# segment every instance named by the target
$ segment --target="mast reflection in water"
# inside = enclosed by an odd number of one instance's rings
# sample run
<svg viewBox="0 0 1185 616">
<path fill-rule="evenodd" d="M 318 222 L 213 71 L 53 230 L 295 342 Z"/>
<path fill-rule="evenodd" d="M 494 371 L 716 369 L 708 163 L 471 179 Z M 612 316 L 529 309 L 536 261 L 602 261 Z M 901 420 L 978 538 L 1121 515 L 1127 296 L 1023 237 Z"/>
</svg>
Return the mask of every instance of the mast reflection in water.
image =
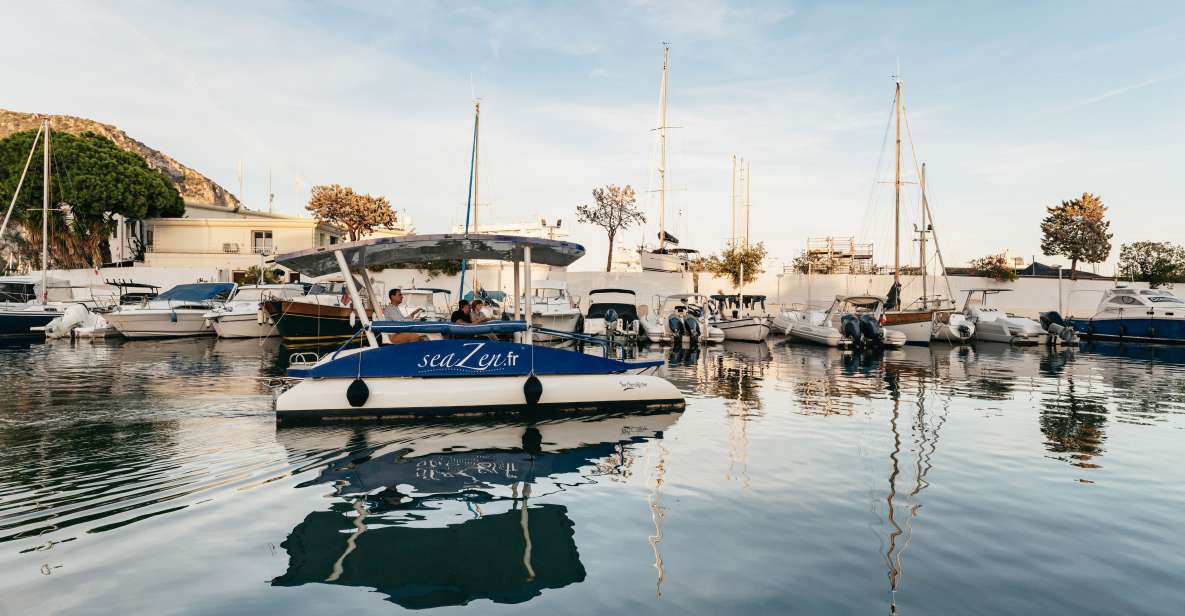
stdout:
<svg viewBox="0 0 1185 616">
<path fill-rule="evenodd" d="M 314 480 L 298 487 L 320 484 L 333 485 L 335 501 L 328 511 L 310 512 L 281 545 L 289 555 L 288 571 L 271 581 L 276 587 L 321 583 L 373 588 L 403 607 L 415 609 L 464 604 L 480 598 L 500 603 L 521 603 L 550 590 L 583 581 L 586 575 L 566 505 L 531 503 L 531 499 L 606 477 L 629 475 L 635 462 L 634 444 L 660 439 L 679 414 L 609 416 L 525 424 L 479 424 L 451 430 L 446 427 L 416 440 L 373 450 L 365 444 L 366 433 L 357 429 L 290 428 L 278 431 L 278 440 L 295 453 L 336 441 L 346 441 L 354 454 L 325 468 Z M 657 528 L 650 540 L 659 570 L 658 588 L 661 593 L 661 505 L 653 492 L 649 502 Z M 662 459 L 656 467 L 655 492 L 661 487 Z"/>
</svg>

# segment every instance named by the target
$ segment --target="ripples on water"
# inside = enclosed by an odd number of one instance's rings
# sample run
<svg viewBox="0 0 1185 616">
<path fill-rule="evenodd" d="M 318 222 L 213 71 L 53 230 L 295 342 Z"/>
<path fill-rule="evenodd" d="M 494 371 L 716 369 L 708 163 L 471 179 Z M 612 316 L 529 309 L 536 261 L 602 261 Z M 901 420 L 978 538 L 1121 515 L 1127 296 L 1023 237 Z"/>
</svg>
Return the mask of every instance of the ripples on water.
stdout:
<svg viewBox="0 0 1185 616">
<path fill-rule="evenodd" d="M 320 612 L 398 608 L 563 613 L 1178 613 L 1185 602 L 1184 474 L 1179 463 L 1185 402 L 1185 349 L 1099 345 L 1067 350 L 933 347 L 864 355 L 783 343 L 733 343 L 699 352 L 644 350 L 668 358 L 667 375 L 689 396 L 686 413 L 518 423 L 355 423 L 276 429 L 266 377 L 282 374 L 285 351 L 277 342 L 204 340 L 29 344 L 0 347 L 0 613 Z"/>
</svg>

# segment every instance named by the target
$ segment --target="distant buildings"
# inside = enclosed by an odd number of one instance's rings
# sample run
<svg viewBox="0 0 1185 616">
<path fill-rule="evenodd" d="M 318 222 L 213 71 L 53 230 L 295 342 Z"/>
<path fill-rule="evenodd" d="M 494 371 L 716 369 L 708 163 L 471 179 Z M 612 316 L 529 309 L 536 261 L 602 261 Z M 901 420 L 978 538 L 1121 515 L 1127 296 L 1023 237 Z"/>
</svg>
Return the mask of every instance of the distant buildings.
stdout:
<svg viewBox="0 0 1185 616">
<path fill-rule="evenodd" d="M 184 218 L 155 218 L 142 221 L 122 220 L 111 240 L 112 261 L 126 265 L 161 267 L 218 269 L 221 279 L 239 281 L 250 267 L 263 265 L 275 254 L 331 245 L 343 241 L 339 230 L 310 218 L 210 205 L 187 204 Z M 408 223 L 402 223 L 396 229 L 376 231 L 372 236 L 402 236 L 415 231 Z"/>
</svg>

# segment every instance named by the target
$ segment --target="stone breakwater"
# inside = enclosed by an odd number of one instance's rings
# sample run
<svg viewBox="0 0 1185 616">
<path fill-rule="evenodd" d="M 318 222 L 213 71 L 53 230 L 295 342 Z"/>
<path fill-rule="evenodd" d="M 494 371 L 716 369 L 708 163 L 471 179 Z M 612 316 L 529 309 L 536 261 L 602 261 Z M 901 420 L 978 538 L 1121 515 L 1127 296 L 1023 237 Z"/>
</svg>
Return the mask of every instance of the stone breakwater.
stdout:
<svg viewBox="0 0 1185 616">
<path fill-rule="evenodd" d="M 65 115 L 50 115 L 52 130 L 74 134 L 92 132 L 110 139 L 119 147 L 142 156 L 152 168 L 157 169 L 174 183 L 186 204 L 219 206 L 234 209 L 241 205 L 238 198 L 222 187 L 200 173 L 180 163 L 171 157 L 134 139 L 117 127 L 87 119 Z M 44 116 L 38 114 L 17 112 L 0 109 L 0 140 L 15 133 L 28 130 L 37 130 Z"/>
</svg>

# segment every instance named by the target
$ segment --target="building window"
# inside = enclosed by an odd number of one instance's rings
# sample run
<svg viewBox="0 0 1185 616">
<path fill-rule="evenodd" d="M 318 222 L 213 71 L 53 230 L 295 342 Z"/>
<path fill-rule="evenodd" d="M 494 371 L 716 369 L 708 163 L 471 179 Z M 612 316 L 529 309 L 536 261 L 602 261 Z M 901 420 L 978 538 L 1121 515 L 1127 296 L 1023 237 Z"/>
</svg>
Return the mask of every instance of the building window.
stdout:
<svg viewBox="0 0 1185 616">
<path fill-rule="evenodd" d="M 273 238 L 272 231 L 252 231 L 252 246 L 254 254 L 271 254 L 273 247 Z"/>
<path fill-rule="evenodd" d="M 329 238 L 329 243 L 330 245 L 334 245 L 338 243 L 340 239 L 336 236 L 330 235 Z"/>
<path fill-rule="evenodd" d="M 152 248 L 154 245 L 154 229 L 150 228 L 146 230 L 146 239 L 145 243 L 147 248 Z"/>
</svg>

